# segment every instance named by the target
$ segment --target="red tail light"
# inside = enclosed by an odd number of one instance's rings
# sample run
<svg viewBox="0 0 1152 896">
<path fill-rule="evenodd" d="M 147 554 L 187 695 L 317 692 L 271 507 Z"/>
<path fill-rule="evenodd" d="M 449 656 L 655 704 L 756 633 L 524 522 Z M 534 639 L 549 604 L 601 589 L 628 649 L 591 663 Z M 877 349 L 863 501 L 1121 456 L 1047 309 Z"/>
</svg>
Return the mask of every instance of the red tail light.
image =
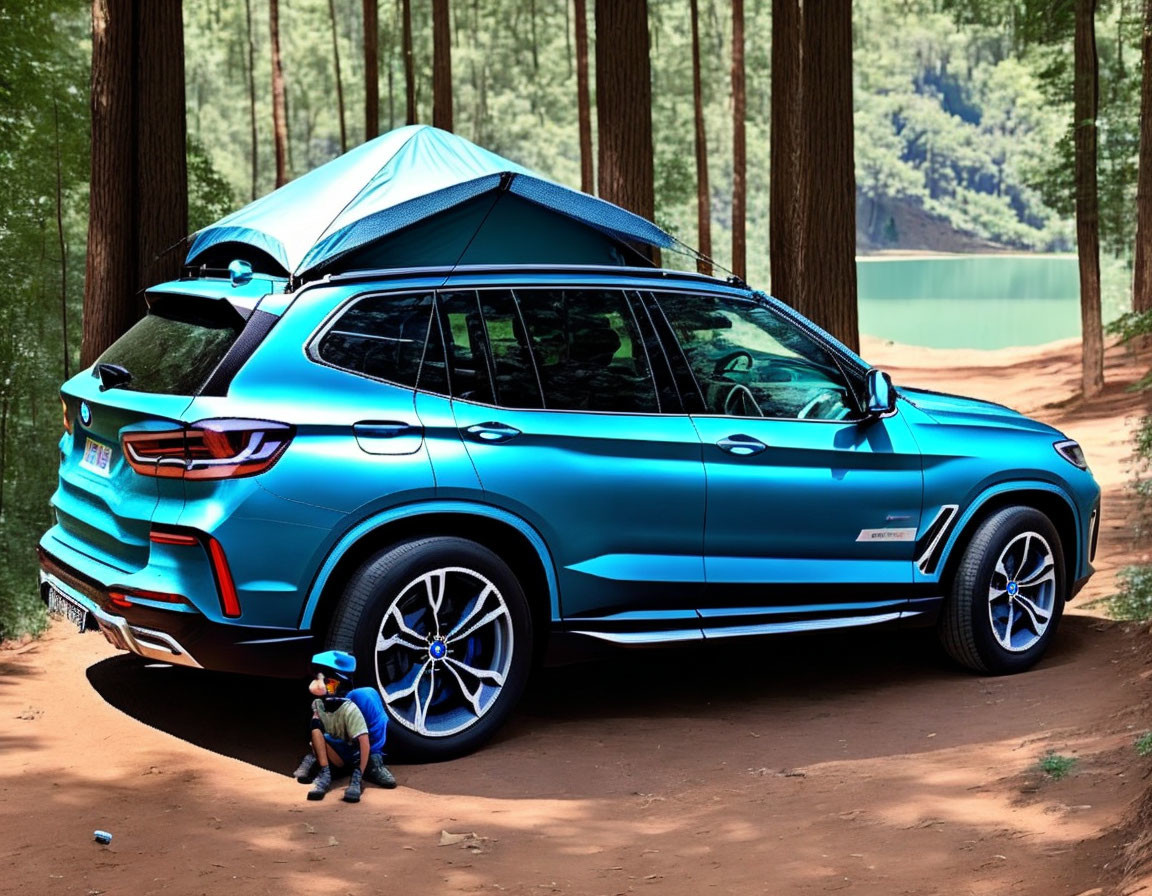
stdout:
<svg viewBox="0 0 1152 896">
<path fill-rule="evenodd" d="M 72 432 L 72 424 L 68 414 L 68 408 L 65 399 L 61 397 L 64 430 L 71 435 Z"/>
<path fill-rule="evenodd" d="M 165 528 L 153 528 L 150 533 L 150 542 L 157 544 L 180 546 L 203 546 L 207 552 L 217 589 L 223 613 L 228 617 L 240 617 L 242 613 L 235 585 L 223 547 L 214 537 L 205 533 L 194 534 L 190 531 L 176 531 Z M 116 604 L 116 594 L 111 598 Z"/>
<path fill-rule="evenodd" d="M 138 474 L 158 477 L 208 480 L 243 477 L 259 474 L 272 467 L 286 449 L 294 434 L 294 428 L 285 424 L 262 421 L 224 418 L 203 420 L 182 428 L 159 431 L 145 431 L 126 433 L 122 438 L 123 451 L 128 462 Z"/>
<path fill-rule="evenodd" d="M 158 602 L 178 604 L 187 604 L 186 598 L 179 594 L 151 591 L 139 589 L 127 589 L 120 586 L 113 586 L 108 593 L 109 601 L 117 607 L 126 608 L 133 606 L 133 598 L 140 598 Z"/>
<path fill-rule="evenodd" d="M 159 544 L 186 546 L 194 546 L 200 544 L 199 540 L 193 535 L 174 532 L 153 528 L 150 533 L 150 541 Z"/>
<path fill-rule="evenodd" d="M 222 547 L 216 539 L 209 536 L 207 542 L 208 550 L 212 566 L 216 579 L 222 607 L 224 615 L 228 617 L 240 617 L 241 611 L 237 594 L 228 563 Z"/>
</svg>

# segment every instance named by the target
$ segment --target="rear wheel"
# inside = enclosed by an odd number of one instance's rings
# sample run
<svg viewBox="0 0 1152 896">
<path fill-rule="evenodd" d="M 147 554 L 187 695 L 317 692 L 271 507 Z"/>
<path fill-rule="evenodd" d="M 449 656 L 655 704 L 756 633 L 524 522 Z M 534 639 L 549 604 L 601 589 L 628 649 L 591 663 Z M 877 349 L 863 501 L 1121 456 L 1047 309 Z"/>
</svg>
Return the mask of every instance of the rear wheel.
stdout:
<svg viewBox="0 0 1152 896">
<path fill-rule="evenodd" d="M 1040 512 L 1026 507 L 1008 507 L 993 514 L 979 526 L 965 550 L 953 579 L 951 594 L 938 626 L 943 646 L 953 658 L 977 672 L 997 674 L 1019 672 L 1030 668 L 1043 654 L 1056 631 L 1063 609 L 1066 592 L 1064 557 L 1059 536 L 1050 520 Z"/>
<path fill-rule="evenodd" d="M 351 577 L 330 629 L 329 646 L 352 651 L 357 658 L 357 683 L 373 683 L 380 691 L 389 717 L 388 752 L 426 760 L 447 759 L 476 749 L 505 721 L 524 689 L 532 657 L 531 619 L 526 598 L 514 574 L 497 555 L 477 543 L 454 537 L 435 537 L 398 544 L 373 556 Z"/>
</svg>

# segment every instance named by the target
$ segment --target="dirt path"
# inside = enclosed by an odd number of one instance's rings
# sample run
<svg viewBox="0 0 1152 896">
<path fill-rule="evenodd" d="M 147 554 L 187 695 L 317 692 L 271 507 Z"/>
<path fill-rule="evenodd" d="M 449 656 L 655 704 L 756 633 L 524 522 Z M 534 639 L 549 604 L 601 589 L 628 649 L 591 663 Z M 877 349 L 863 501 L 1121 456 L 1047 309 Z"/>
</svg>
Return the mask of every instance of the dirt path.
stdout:
<svg viewBox="0 0 1152 896">
<path fill-rule="evenodd" d="M 0 653 L 0 740 L 5 761 L 0 781 L 0 892 L 40 894 L 367 893 L 387 892 L 598 893 L 939 894 L 1077 896 L 1115 879 L 1122 836 L 1109 832 L 1144 787 L 1148 761 L 1137 758 L 1131 743 L 1149 724 L 1151 655 L 1147 633 L 1078 612 L 1069 615 L 1049 657 L 1030 674 L 1008 678 L 971 677 L 941 659 L 928 639 L 904 636 L 763 641 L 740 649 L 627 655 L 615 663 L 547 670 L 503 736 L 476 756 L 437 766 L 397 767 L 398 791 L 369 788 L 361 805 L 304 802 L 304 789 L 286 776 L 300 756 L 307 701 L 303 686 L 144 666 L 93 635 L 78 636 L 60 623 L 40 642 Z M 873 345 L 865 353 L 904 381 L 996 398 L 1055 423 L 1082 441 L 1106 494 L 1101 570 L 1086 597 L 1103 594 L 1115 569 L 1127 561 L 1132 544 L 1113 508 L 1128 508 L 1122 495 L 1127 437 L 1123 417 L 1138 414 L 1140 399 L 1116 385 L 1093 407 L 1044 405 L 1072 394 L 1078 370 L 1073 347 L 994 354 L 912 352 Z M 1048 750 L 1077 759 L 1069 776 L 1057 782 L 1035 771 Z M 1109 374 L 1131 383 L 1139 369 L 1115 352 Z M 114 833 L 108 848 L 91 841 L 97 827 Z M 477 835 L 441 845 L 444 833 Z"/>
</svg>

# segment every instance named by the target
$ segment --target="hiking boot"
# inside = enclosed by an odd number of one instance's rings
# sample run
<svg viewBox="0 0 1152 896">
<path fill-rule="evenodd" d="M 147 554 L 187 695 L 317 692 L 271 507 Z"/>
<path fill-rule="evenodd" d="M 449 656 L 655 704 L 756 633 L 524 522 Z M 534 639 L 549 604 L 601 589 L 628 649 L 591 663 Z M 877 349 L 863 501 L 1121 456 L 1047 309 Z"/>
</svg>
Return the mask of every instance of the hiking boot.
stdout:
<svg viewBox="0 0 1152 896">
<path fill-rule="evenodd" d="M 322 800 L 327 792 L 331 789 L 332 781 L 331 770 L 329 766 L 323 766 L 320 769 L 313 783 L 313 788 L 307 793 L 307 799 L 313 801 Z"/>
<path fill-rule="evenodd" d="M 311 782 L 315 776 L 318 769 L 318 761 L 313 753 L 309 752 L 301 761 L 297 768 L 293 773 L 293 777 L 300 783 L 305 784 Z"/>
<path fill-rule="evenodd" d="M 365 779 L 383 788 L 391 789 L 397 786 L 395 778 L 384 764 L 383 757 L 380 753 L 374 753 L 370 755 L 367 768 L 364 775 Z"/>
<path fill-rule="evenodd" d="M 360 801 L 362 793 L 362 772 L 357 768 L 352 771 L 350 783 L 346 789 L 342 798 L 344 802 L 355 803 Z"/>
</svg>

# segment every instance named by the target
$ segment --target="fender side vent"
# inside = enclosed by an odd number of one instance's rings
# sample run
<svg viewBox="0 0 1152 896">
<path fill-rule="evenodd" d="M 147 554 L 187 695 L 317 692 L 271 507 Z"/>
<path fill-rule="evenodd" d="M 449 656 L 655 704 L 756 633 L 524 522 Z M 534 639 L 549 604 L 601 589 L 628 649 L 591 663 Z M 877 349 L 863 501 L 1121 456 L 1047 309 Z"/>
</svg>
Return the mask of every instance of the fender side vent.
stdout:
<svg viewBox="0 0 1152 896">
<path fill-rule="evenodd" d="M 947 535 L 957 514 L 958 505 L 953 504 L 942 506 L 920 540 L 918 546 L 920 550 L 916 564 L 921 573 L 928 575 L 932 574 L 936 571 Z"/>
</svg>

